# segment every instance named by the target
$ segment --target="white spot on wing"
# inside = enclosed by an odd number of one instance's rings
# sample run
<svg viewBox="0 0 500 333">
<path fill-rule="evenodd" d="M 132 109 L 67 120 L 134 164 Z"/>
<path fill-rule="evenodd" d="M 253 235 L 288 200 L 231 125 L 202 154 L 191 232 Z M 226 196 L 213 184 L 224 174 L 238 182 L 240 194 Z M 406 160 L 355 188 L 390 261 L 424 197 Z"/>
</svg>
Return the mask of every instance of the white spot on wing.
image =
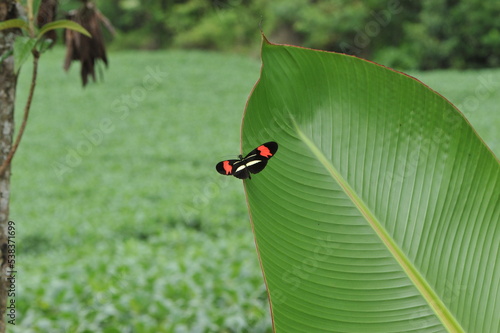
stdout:
<svg viewBox="0 0 500 333">
<path fill-rule="evenodd" d="M 261 163 L 261 160 L 254 160 L 252 161 L 251 161 L 247 163 L 246 162 L 246 166 L 251 166 L 256 164 Z"/>
<path fill-rule="evenodd" d="M 242 165 L 238 167 L 234 173 L 236 173 L 240 171 L 241 171 L 246 168 L 246 165 Z"/>
</svg>

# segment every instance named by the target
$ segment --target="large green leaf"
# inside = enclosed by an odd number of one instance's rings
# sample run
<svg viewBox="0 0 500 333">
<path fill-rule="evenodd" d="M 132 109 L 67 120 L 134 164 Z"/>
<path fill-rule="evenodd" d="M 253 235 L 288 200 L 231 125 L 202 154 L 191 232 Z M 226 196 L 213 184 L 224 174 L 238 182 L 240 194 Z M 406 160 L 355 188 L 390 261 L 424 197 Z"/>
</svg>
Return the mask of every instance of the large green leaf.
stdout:
<svg viewBox="0 0 500 333">
<path fill-rule="evenodd" d="M 414 78 L 367 61 L 350 56 L 295 47 L 271 44 L 263 40 L 261 76 L 248 101 L 242 128 L 242 151 L 247 152 L 264 142 L 273 140 L 279 142 L 279 150 L 263 172 L 244 182 L 257 246 L 269 294 L 275 332 L 500 332 L 500 163 L 477 135 L 460 112 L 444 98 Z"/>
</svg>

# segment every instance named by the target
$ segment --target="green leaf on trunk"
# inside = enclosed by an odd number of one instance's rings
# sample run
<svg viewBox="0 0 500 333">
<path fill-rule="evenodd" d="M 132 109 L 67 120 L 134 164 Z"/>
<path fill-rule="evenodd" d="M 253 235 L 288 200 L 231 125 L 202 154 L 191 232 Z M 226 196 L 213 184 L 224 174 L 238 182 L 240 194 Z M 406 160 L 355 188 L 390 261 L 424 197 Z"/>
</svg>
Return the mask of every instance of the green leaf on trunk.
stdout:
<svg viewBox="0 0 500 333">
<path fill-rule="evenodd" d="M 249 151 L 265 141 L 276 141 L 281 146 L 264 171 L 244 182 L 257 247 L 269 293 L 275 332 L 500 332 L 500 165 L 498 160 L 478 136 L 461 112 L 443 97 L 417 80 L 397 71 L 352 56 L 268 43 L 263 39 L 261 76 L 248 101 L 242 127 L 242 152 Z"/>
<path fill-rule="evenodd" d="M 0 30 L 10 29 L 14 28 L 18 28 L 23 29 L 27 31 L 28 29 L 28 23 L 25 21 L 21 19 L 12 19 L 1 22 L 0 23 Z"/>
<path fill-rule="evenodd" d="M 14 69 L 16 73 L 18 72 L 21 67 L 28 58 L 32 51 L 36 43 L 36 39 L 28 37 L 22 36 L 17 36 L 14 42 Z"/>
<path fill-rule="evenodd" d="M 47 32 L 51 30 L 63 28 L 73 30 L 78 32 L 90 38 L 92 37 L 90 33 L 84 28 L 79 24 L 73 21 L 69 20 L 59 20 L 47 24 L 40 28 L 40 30 L 38 34 L 38 39 L 42 36 Z"/>
</svg>

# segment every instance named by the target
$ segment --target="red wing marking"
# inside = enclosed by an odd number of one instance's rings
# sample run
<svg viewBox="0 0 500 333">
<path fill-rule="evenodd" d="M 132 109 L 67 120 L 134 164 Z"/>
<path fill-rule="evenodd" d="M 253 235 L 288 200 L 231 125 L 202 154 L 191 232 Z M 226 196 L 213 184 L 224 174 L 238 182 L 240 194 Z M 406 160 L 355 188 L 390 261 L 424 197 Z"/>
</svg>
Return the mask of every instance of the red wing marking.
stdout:
<svg viewBox="0 0 500 333">
<path fill-rule="evenodd" d="M 226 160 L 226 161 L 223 162 L 223 167 L 226 173 L 226 175 L 230 175 L 232 172 L 232 166 L 228 163 L 230 162 Z"/>
<path fill-rule="evenodd" d="M 273 155 L 270 151 L 265 145 L 262 145 L 257 148 L 257 149 L 260 153 L 261 156 L 268 158 L 272 157 Z"/>
</svg>

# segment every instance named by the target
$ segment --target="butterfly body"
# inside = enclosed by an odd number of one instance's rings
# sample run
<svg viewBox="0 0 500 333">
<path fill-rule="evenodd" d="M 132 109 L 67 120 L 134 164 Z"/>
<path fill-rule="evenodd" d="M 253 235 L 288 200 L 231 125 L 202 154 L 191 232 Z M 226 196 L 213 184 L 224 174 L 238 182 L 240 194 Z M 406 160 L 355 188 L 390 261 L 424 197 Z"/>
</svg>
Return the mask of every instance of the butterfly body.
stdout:
<svg viewBox="0 0 500 333">
<path fill-rule="evenodd" d="M 251 174 L 255 174 L 261 172 L 266 166 L 269 159 L 275 154 L 278 149 L 278 144 L 275 142 L 268 142 L 259 146 L 244 157 L 240 154 L 237 159 L 226 160 L 220 162 L 216 165 L 216 169 L 220 174 L 227 175 L 231 175 L 240 179 L 251 179 Z"/>
</svg>

